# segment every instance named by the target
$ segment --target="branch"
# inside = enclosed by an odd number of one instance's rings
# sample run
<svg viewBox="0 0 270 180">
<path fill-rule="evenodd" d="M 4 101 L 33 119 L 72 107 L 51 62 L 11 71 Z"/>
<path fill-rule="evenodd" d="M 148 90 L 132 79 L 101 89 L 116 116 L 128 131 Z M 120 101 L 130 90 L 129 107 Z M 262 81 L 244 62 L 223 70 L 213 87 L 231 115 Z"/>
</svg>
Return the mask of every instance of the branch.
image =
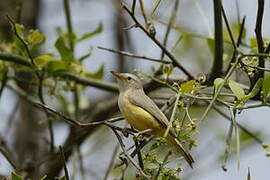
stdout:
<svg viewBox="0 0 270 180">
<path fill-rule="evenodd" d="M 114 83 L 108 82 L 101 80 L 88 77 L 82 77 L 75 75 L 67 73 L 59 73 L 54 76 L 66 78 L 74 81 L 79 84 L 87 86 L 92 86 L 100 89 L 114 92 L 118 92 L 118 86 Z"/>
<path fill-rule="evenodd" d="M 225 11 L 223 7 L 223 5 L 221 5 L 222 14 L 226 25 L 227 30 L 229 34 L 230 39 L 234 49 L 234 51 L 237 51 L 237 46 L 234 39 L 230 26 L 226 15 Z"/>
<path fill-rule="evenodd" d="M 110 129 L 113 131 L 117 138 L 119 142 L 121 148 L 123 152 L 126 157 L 133 165 L 145 178 L 149 178 L 147 176 L 143 171 L 136 163 L 131 156 L 130 156 L 126 150 L 126 149 L 121 137 L 117 131 L 113 128 Z"/>
<path fill-rule="evenodd" d="M 70 37 L 71 37 L 72 32 L 73 34 L 73 29 L 71 19 L 71 15 L 70 11 L 69 0 L 63 0 L 64 6 L 65 15 L 66 19 L 67 25 L 69 36 Z M 72 53 L 74 50 L 74 44 L 72 38 L 70 38 L 69 39 L 69 43 Z"/>
<path fill-rule="evenodd" d="M 246 17 L 244 16 L 242 21 L 238 37 L 236 45 L 238 49 L 239 45 L 240 46 L 244 30 L 245 22 Z M 232 62 L 233 64 L 236 60 L 237 55 L 238 53 L 236 48 L 234 51 L 231 59 L 227 69 L 226 71 L 226 75 L 227 74 L 232 65 Z"/>
<path fill-rule="evenodd" d="M 209 80 L 212 83 L 214 80 L 222 75 L 223 63 L 223 37 L 222 18 L 222 4 L 221 0 L 213 0 L 214 8 L 213 6 L 214 12 L 214 18 L 215 36 L 215 50 L 214 61 L 211 72 Z"/>
<path fill-rule="evenodd" d="M 138 26 L 154 43 L 162 50 L 163 50 L 166 55 L 172 60 L 173 64 L 173 65 L 177 67 L 187 75 L 189 79 L 195 79 L 195 77 L 186 69 L 181 65 L 175 57 L 171 54 L 167 48 L 163 46 L 161 42 L 158 41 L 155 37 L 151 35 L 143 25 L 139 23 L 139 22 L 135 16 L 126 5 L 123 4 L 123 7 L 131 17 L 135 23 L 137 28 Z"/>
<path fill-rule="evenodd" d="M 2 60 L 15 63 L 16 64 L 22 65 L 24 66 L 31 67 L 31 63 L 25 58 L 21 56 L 11 54 L 7 53 L 0 53 L 0 60 Z"/>
<path fill-rule="evenodd" d="M 137 55 L 124 51 L 117 50 L 103 47 L 98 46 L 98 48 L 104 50 L 118 54 L 120 54 L 126 56 L 132 57 L 134 58 L 143 59 L 155 62 L 166 64 L 172 64 L 172 62 L 171 61 L 167 61 L 159 59 L 151 58 L 144 56 Z"/>
<path fill-rule="evenodd" d="M 258 47 L 258 51 L 259 53 L 263 53 L 264 51 L 264 43 L 262 35 L 262 24 L 264 9 L 264 0 L 258 0 L 258 6 L 257 13 L 256 26 L 255 30 L 257 42 Z M 261 70 L 260 69 L 258 73 L 255 73 L 252 83 L 252 85 L 251 90 L 259 78 L 263 78 L 264 74 L 264 71 Z M 264 58 L 260 57 L 259 58 L 259 62 L 258 66 L 262 68 L 266 67 L 265 66 Z"/>
<path fill-rule="evenodd" d="M 75 75 L 67 73 L 60 73 L 53 75 L 57 77 L 67 78 L 76 82 L 83 85 L 88 86 L 92 86 L 100 89 L 105 90 L 116 92 L 118 92 L 118 87 L 115 83 L 107 82 L 100 80 L 88 77 L 82 77 Z M 22 65 L 28 67 L 32 67 L 31 64 L 25 57 L 21 56 L 14 55 L 6 53 L 0 53 L 0 60 L 5 61 L 12 62 L 16 64 Z"/>
<path fill-rule="evenodd" d="M 59 146 L 60 152 L 61 157 L 64 169 L 65 175 L 66 180 L 69 180 L 69 173 L 66 165 L 66 161 L 64 151 L 62 146 Z"/>
<path fill-rule="evenodd" d="M 30 51 L 30 48 L 29 50 L 28 46 L 24 40 L 20 36 L 17 31 L 15 22 L 12 20 L 12 18 L 7 15 L 6 16 L 11 24 L 12 25 L 12 29 L 13 29 L 15 35 L 18 39 L 23 45 L 26 51 L 28 56 L 31 61 L 31 63 L 34 67 L 35 65 L 35 63 Z"/>
</svg>

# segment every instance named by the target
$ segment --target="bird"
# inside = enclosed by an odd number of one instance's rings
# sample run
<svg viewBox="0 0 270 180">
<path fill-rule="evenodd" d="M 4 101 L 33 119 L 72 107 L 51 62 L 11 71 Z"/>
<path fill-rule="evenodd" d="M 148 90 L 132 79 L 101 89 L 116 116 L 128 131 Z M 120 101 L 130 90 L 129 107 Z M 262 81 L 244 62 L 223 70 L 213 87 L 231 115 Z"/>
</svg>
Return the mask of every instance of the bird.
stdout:
<svg viewBox="0 0 270 180">
<path fill-rule="evenodd" d="M 153 135 L 157 137 L 163 137 L 170 123 L 167 118 L 164 114 L 158 107 L 145 93 L 143 89 L 142 83 L 138 77 L 132 74 L 128 73 L 119 73 L 111 71 L 112 75 L 116 77 L 118 84 L 120 93 L 118 99 L 118 104 L 120 111 L 128 123 L 134 128 L 139 131 L 143 131 L 152 130 L 146 133 L 149 135 Z M 193 157 L 186 151 L 179 141 L 175 133 L 172 128 L 169 128 L 168 134 L 165 138 L 176 147 L 177 151 L 183 156 L 192 169 L 194 161 Z"/>
</svg>

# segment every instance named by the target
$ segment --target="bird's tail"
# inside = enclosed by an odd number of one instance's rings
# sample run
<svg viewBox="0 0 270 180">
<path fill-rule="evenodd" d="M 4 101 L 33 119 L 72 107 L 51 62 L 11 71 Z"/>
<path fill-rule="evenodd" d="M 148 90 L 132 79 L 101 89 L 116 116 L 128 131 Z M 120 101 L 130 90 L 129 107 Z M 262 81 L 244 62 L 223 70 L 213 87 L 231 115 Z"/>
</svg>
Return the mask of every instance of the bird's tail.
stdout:
<svg viewBox="0 0 270 180">
<path fill-rule="evenodd" d="M 191 167 L 192 168 L 193 168 L 192 164 L 194 163 L 194 160 L 192 156 L 185 150 L 181 144 L 178 139 L 170 135 L 168 135 L 167 138 L 169 141 L 170 142 L 175 146 L 180 153 L 185 159 Z"/>
</svg>

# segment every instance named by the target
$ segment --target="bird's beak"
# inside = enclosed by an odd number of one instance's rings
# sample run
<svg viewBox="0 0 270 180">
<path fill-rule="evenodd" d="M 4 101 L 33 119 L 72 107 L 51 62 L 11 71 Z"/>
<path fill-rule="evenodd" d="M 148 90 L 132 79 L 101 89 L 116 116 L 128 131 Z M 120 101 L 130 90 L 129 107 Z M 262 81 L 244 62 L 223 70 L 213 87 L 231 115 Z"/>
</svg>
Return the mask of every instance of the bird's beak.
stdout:
<svg viewBox="0 0 270 180">
<path fill-rule="evenodd" d="M 120 74 L 122 73 L 113 72 L 115 71 L 110 71 L 112 75 L 119 79 L 123 79 L 122 75 Z"/>
</svg>

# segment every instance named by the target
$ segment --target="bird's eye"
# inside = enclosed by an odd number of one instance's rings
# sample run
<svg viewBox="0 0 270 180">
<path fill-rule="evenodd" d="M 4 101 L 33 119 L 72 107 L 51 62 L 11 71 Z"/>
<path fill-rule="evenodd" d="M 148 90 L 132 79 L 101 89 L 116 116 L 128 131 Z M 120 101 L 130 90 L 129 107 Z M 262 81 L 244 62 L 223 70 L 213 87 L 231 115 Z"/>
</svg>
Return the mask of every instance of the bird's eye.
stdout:
<svg viewBox="0 0 270 180">
<path fill-rule="evenodd" d="M 129 76 L 126 78 L 129 80 L 133 79 Z"/>
</svg>

